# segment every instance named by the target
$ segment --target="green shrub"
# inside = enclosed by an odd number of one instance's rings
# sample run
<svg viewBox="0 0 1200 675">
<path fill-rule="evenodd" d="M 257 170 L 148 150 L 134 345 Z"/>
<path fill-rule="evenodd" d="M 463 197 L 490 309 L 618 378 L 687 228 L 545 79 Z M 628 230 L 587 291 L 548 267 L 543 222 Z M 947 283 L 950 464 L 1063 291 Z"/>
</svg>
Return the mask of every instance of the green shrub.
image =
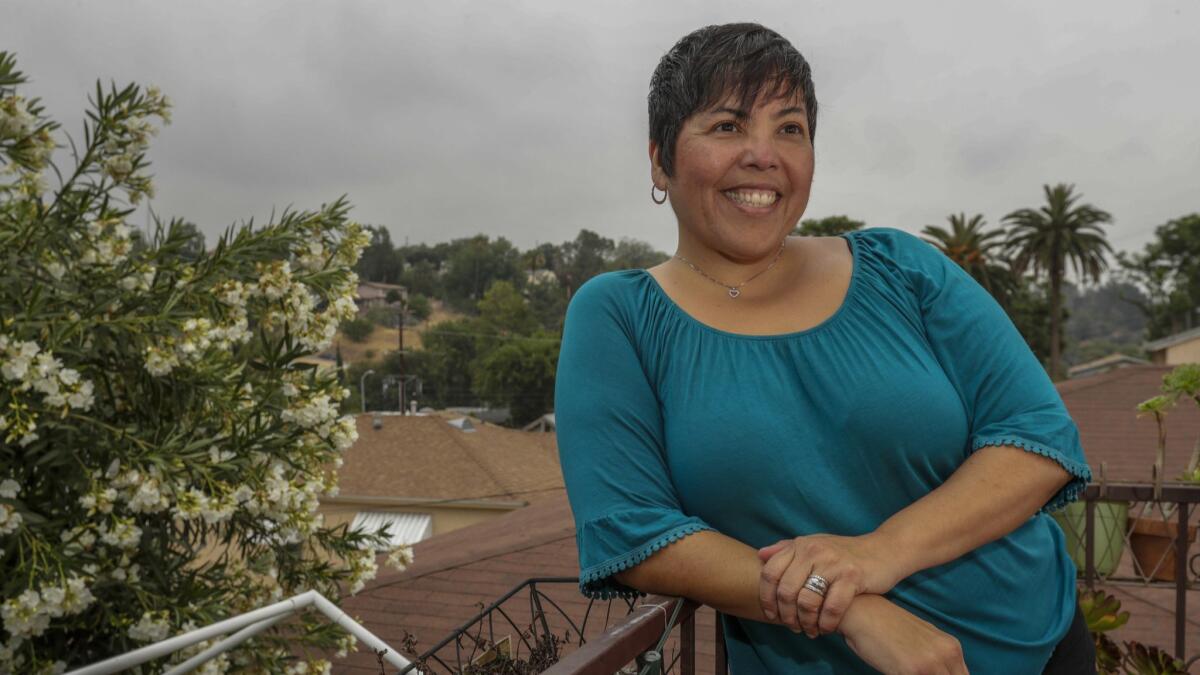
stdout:
<svg viewBox="0 0 1200 675">
<path fill-rule="evenodd" d="M 353 266 L 367 240 L 342 200 L 306 212 L 288 212 L 261 227 L 229 230 L 209 252 L 187 249 L 194 236 L 180 219 L 162 224 L 135 251 L 128 220 L 138 200 L 153 193 L 145 155 L 155 119 L 168 121 L 169 101 L 153 87 L 97 88 L 75 159 L 52 193 L 45 180 L 57 127 L 36 103 L 17 94 L 23 79 L 10 55 L 0 52 L 0 570 L 0 611 L 4 628 L 0 672 L 36 672 L 83 665 L 313 588 L 337 601 L 344 585 L 353 592 L 374 574 L 381 534 L 326 527 L 316 509 L 320 496 L 335 493 L 340 455 L 356 438 L 354 419 L 337 415 L 338 402 L 348 395 L 332 374 L 295 361 L 326 349 L 340 322 L 355 315 Z M 318 617 L 306 615 L 272 629 L 213 662 L 214 667 L 281 672 L 292 659 L 286 647 L 332 649 L 347 636 Z"/>
<path fill-rule="evenodd" d="M 373 332 L 375 324 L 367 318 L 352 318 L 341 323 L 341 332 L 354 342 L 361 343 L 365 342 Z"/>
</svg>

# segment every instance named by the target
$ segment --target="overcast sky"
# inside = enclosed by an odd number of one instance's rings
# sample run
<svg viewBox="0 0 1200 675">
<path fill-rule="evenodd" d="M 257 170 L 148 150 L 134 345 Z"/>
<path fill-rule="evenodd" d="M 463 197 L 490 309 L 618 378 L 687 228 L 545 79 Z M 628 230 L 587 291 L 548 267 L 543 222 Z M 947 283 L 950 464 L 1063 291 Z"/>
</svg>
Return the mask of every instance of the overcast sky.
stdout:
<svg viewBox="0 0 1200 675">
<path fill-rule="evenodd" d="M 175 101 L 174 119 L 151 147 L 158 214 L 192 219 L 212 238 L 229 224 L 288 205 L 309 209 L 346 192 L 359 222 L 388 225 L 396 242 L 436 242 L 479 233 L 506 237 L 522 248 L 570 239 L 583 227 L 613 238 L 638 237 L 669 253 L 675 246 L 675 223 L 668 206 L 654 207 L 649 198 L 645 97 L 651 73 L 661 55 L 681 36 L 702 25 L 747 20 L 760 22 L 789 38 L 811 63 L 820 107 L 814 187 L 806 218 L 839 214 L 915 232 L 958 211 L 983 213 L 991 225 L 1016 208 L 1040 206 L 1043 183 L 1074 182 L 1086 201 L 1114 214 L 1109 238 L 1117 249 L 1140 249 L 1159 223 L 1200 209 L 1200 92 L 1194 71 L 1200 60 L 1200 3 L 1195 0 L 1023 2 L 567 2 L 451 2 L 444 0 L 233 2 L 2 0 L 0 50 L 14 51 L 32 84 L 25 88 L 77 137 L 88 93 L 97 79 L 157 84 Z"/>
</svg>

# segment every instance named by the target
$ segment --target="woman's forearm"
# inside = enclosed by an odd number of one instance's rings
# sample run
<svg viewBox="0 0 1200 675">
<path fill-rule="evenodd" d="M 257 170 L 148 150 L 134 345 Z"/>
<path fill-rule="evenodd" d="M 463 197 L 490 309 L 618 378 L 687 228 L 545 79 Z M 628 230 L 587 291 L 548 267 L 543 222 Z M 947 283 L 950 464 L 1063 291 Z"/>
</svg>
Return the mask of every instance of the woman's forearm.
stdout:
<svg viewBox="0 0 1200 675">
<path fill-rule="evenodd" d="M 767 623 L 777 623 L 764 617 L 758 598 L 759 581 L 762 565 L 754 548 L 716 531 L 704 530 L 689 535 L 664 547 L 636 566 L 615 575 L 617 581 L 646 593 L 685 597 L 712 607 L 725 614 Z"/>
<path fill-rule="evenodd" d="M 922 570 L 953 560 L 968 552 L 1008 534 L 1025 522 L 1070 480 L 1070 476 L 1056 461 L 1012 446 L 987 446 L 973 453 L 950 477 L 944 484 L 888 519 L 868 537 L 874 540 L 876 551 L 887 552 L 885 558 L 896 582 Z"/>
</svg>

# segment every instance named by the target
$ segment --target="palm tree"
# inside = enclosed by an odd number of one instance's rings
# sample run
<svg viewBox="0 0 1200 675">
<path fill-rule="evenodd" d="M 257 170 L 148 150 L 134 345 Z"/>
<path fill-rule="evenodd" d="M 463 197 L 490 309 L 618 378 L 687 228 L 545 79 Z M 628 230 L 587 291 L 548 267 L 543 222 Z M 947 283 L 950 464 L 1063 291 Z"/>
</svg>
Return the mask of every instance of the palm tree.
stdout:
<svg viewBox="0 0 1200 675">
<path fill-rule="evenodd" d="M 1111 215 L 1089 204 L 1074 204 L 1082 195 L 1073 194 L 1074 185 L 1058 184 L 1053 187 L 1043 185 L 1047 204 L 1039 209 L 1020 209 L 1005 216 L 1003 220 L 1010 223 L 1007 246 L 1012 258 L 1015 273 L 1019 275 L 1031 268 L 1035 279 L 1045 275 L 1050 283 L 1050 376 L 1056 380 L 1059 376 L 1061 353 L 1060 337 L 1061 329 L 1062 284 L 1068 261 L 1081 281 L 1091 280 L 1098 282 L 1102 271 L 1107 267 L 1105 253 L 1113 253 L 1101 224 L 1111 222 Z"/>
<path fill-rule="evenodd" d="M 985 220 L 982 214 L 977 214 L 968 219 L 963 213 L 949 215 L 950 230 L 929 224 L 922 230 L 925 240 L 937 248 L 966 271 L 1003 306 L 1007 308 L 1015 283 L 1014 276 L 1009 268 L 1003 263 L 1004 229 L 984 231 Z"/>
</svg>

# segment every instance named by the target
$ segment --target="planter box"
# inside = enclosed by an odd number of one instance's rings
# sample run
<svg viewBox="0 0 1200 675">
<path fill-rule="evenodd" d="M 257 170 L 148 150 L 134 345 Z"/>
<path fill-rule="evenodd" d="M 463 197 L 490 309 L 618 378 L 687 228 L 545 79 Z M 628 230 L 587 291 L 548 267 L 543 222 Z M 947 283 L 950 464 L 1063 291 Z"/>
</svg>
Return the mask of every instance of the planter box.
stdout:
<svg viewBox="0 0 1200 675">
<path fill-rule="evenodd" d="M 1176 557 L 1174 546 L 1178 533 L 1178 524 L 1157 518 L 1129 518 L 1130 546 L 1134 555 L 1135 571 L 1143 576 L 1163 581 L 1176 581 Z M 1196 539 L 1196 526 L 1188 526 L 1186 540 L 1189 545 Z"/>
<path fill-rule="evenodd" d="M 1117 569 L 1124 547 L 1124 530 L 1127 520 L 1128 506 L 1126 502 L 1096 501 L 1094 517 L 1095 535 L 1094 547 L 1096 573 L 1101 576 L 1109 576 Z M 1067 550 L 1079 573 L 1084 574 L 1086 570 L 1086 502 L 1077 501 L 1051 514 L 1064 532 Z"/>
</svg>

